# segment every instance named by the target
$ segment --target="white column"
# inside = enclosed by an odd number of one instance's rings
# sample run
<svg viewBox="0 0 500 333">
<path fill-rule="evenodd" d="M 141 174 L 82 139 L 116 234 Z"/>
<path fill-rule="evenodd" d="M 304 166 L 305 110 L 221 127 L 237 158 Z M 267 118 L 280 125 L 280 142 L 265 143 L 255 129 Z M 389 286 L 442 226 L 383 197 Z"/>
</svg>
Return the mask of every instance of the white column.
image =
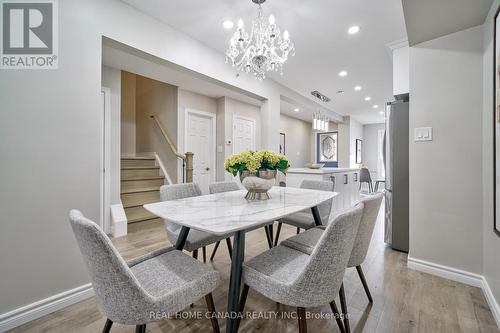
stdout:
<svg viewBox="0 0 500 333">
<path fill-rule="evenodd" d="M 279 151 L 280 115 L 280 95 L 277 93 L 271 95 L 268 100 L 263 103 L 261 107 L 261 142 L 262 148 L 269 149 L 275 151 Z"/>
</svg>

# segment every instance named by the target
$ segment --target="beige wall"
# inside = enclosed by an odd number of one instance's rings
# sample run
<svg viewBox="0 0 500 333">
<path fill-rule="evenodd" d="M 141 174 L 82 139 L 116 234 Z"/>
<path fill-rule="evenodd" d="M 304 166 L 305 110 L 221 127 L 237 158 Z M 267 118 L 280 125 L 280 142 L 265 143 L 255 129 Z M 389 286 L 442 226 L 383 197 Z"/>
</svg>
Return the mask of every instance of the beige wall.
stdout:
<svg viewBox="0 0 500 333">
<path fill-rule="evenodd" d="M 285 139 L 286 155 L 290 163 L 291 167 L 304 167 L 305 164 L 312 162 L 311 157 L 312 157 L 311 150 L 312 145 L 311 142 L 313 140 L 312 133 L 312 124 L 307 122 L 281 114 L 280 119 L 280 132 L 285 134 Z"/>
<path fill-rule="evenodd" d="M 363 164 L 372 172 L 377 172 L 378 164 L 378 130 L 385 130 L 385 124 L 368 124 L 363 126 Z"/>
<path fill-rule="evenodd" d="M 136 75 L 122 70 L 121 81 L 121 154 L 124 155 L 130 154 L 132 155 L 136 153 L 136 125 L 135 127 L 136 119 Z"/>
<path fill-rule="evenodd" d="M 136 153 L 157 152 L 168 174 L 174 182 L 177 177 L 177 159 L 166 142 L 158 128 L 150 117 L 152 115 L 157 115 L 161 123 L 175 146 L 177 146 L 177 87 L 141 76 L 137 75 L 136 84 Z"/>
</svg>

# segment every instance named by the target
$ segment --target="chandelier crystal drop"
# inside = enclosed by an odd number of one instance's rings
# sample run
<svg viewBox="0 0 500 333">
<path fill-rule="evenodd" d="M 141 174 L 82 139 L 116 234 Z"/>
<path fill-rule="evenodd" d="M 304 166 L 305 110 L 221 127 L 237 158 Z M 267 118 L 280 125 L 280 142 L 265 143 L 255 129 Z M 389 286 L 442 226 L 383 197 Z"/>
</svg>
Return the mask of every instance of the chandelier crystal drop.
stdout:
<svg viewBox="0 0 500 333">
<path fill-rule="evenodd" d="M 258 5 L 258 16 L 253 20 L 251 32 L 249 33 L 245 30 L 243 20 L 239 20 L 237 26 L 236 31 L 230 40 L 228 49 L 226 52 L 226 63 L 231 63 L 237 70 L 249 73 L 253 73 L 255 77 L 261 80 L 265 78 L 267 72 L 272 71 L 278 72 L 282 75 L 282 69 L 283 65 L 288 59 L 289 55 L 293 56 L 295 53 L 294 45 L 287 30 L 282 33 L 276 23 L 276 18 L 271 14 L 266 21 L 261 5 L 266 0 L 251 0 Z"/>
</svg>

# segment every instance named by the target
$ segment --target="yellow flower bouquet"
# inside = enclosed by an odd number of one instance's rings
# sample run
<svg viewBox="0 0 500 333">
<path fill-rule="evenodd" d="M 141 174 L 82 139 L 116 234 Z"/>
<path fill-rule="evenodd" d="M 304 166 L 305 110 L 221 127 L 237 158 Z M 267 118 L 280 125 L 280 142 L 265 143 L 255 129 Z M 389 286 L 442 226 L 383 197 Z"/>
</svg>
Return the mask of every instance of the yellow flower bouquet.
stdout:
<svg viewBox="0 0 500 333">
<path fill-rule="evenodd" d="M 231 155 L 225 162 L 224 166 L 225 170 L 231 173 L 235 176 L 240 172 L 247 171 L 251 173 L 255 173 L 262 170 L 278 170 L 285 174 L 290 166 L 286 157 L 272 151 L 263 149 L 255 152 L 250 150 L 247 150 L 237 154 Z"/>
<path fill-rule="evenodd" d="M 265 200 L 270 198 L 268 191 L 275 185 L 276 173 L 280 171 L 285 174 L 290 166 L 288 161 L 285 156 L 281 155 L 269 150 L 260 150 L 256 152 L 247 150 L 240 153 L 230 156 L 225 162 L 224 166 L 226 170 L 235 176 L 239 173 L 239 175 L 242 185 L 249 191 L 245 197 L 248 200 Z"/>
</svg>

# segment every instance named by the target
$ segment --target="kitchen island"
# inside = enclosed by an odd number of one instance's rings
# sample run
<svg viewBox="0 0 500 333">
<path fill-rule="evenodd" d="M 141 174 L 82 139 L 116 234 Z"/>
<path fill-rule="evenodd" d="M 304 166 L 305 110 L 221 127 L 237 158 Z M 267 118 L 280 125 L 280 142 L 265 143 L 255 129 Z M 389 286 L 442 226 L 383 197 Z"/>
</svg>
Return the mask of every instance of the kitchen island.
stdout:
<svg viewBox="0 0 500 333">
<path fill-rule="evenodd" d="M 356 204 L 359 200 L 359 168 L 323 168 L 319 169 L 301 168 L 290 168 L 287 173 L 285 181 L 287 187 L 299 187 L 303 180 L 326 180 L 334 182 L 334 191 L 340 193 L 334 200 L 333 206 L 332 208 L 334 213 L 340 212 Z"/>
</svg>

